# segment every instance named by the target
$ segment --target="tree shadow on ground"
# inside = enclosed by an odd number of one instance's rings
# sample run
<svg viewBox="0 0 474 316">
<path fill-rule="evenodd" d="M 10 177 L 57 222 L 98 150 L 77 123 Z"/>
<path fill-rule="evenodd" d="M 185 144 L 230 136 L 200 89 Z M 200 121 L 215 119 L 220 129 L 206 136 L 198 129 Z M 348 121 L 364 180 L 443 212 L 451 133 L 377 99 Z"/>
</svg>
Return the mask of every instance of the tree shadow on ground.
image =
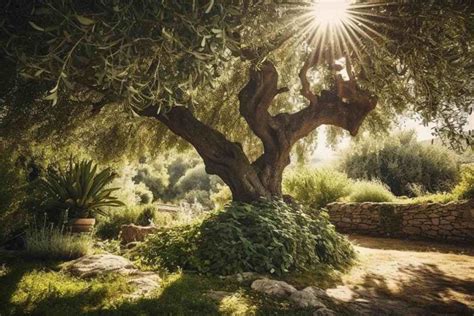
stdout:
<svg viewBox="0 0 474 316">
<path fill-rule="evenodd" d="M 474 245 L 465 243 L 461 243 L 455 244 L 438 242 L 423 240 L 409 240 L 389 238 L 373 237 L 358 235 L 350 235 L 349 238 L 353 243 L 359 246 L 367 248 L 389 250 L 411 251 L 422 252 L 432 252 L 469 255 L 474 256 Z"/>
<path fill-rule="evenodd" d="M 463 280 L 446 274 L 433 264 L 423 264 L 418 266 L 412 265 L 398 269 L 400 273 L 404 275 L 405 279 L 396 281 L 389 281 L 383 275 L 371 274 L 366 275 L 362 283 L 352 289 L 354 296 L 343 304 L 350 308 L 354 308 L 371 315 L 474 315 L 474 310 L 459 300 L 462 296 L 466 302 L 474 299 L 474 280 Z"/>
</svg>

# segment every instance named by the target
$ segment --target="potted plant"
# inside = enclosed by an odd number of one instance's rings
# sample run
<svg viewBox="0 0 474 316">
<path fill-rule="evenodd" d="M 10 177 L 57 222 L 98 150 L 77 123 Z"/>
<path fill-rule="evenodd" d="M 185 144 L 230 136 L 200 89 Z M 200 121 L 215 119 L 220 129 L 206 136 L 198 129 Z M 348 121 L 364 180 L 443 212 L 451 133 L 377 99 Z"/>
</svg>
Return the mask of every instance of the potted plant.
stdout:
<svg viewBox="0 0 474 316">
<path fill-rule="evenodd" d="M 61 168 L 55 169 L 50 168 L 45 177 L 40 181 L 45 188 L 48 198 L 47 204 L 54 208 L 67 213 L 72 232 L 88 232 L 92 230 L 95 224 L 95 215 L 100 214 L 104 215 L 103 207 L 116 207 L 125 205 L 111 194 L 119 188 L 106 188 L 116 176 L 109 167 L 99 172 L 96 165 L 90 160 L 83 160 L 79 162 L 75 162 L 71 158 L 65 172 Z"/>
</svg>

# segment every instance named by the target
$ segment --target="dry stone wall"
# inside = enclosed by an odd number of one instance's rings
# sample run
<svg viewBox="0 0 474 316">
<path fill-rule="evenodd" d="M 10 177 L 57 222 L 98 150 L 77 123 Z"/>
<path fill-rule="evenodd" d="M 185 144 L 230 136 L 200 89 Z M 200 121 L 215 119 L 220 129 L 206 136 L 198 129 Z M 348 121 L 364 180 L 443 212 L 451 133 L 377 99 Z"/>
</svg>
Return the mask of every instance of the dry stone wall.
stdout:
<svg viewBox="0 0 474 316">
<path fill-rule="evenodd" d="M 338 231 L 345 233 L 355 233 L 367 235 L 440 240 L 444 241 L 448 240 L 474 242 L 474 200 L 469 200 L 442 204 L 438 203 L 416 204 L 386 203 L 332 203 L 327 206 L 331 221 Z"/>
</svg>

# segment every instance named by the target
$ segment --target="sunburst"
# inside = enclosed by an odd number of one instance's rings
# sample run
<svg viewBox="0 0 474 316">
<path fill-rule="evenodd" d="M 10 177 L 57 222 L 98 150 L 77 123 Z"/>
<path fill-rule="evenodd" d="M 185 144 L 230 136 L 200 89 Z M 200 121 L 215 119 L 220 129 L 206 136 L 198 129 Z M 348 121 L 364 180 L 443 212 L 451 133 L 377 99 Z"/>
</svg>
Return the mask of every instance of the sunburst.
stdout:
<svg viewBox="0 0 474 316">
<path fill-rule="evenodd" d="M 364 41 L 369 40 L 376 44 L 384 37 L 378 29 L 381 25 L 386 17 L 380 15 L 381 7 L 389 6 L 395 4 L 385 2 L 366 4 L 357 3 L 353 0 L 317 0 L 311 4 L 292 9 L 299 12 L 295 21 L 293 21 L 299 33 L 295 37 L 300 41 L 306 41 L 312 52 L 318 60 L 328 62 L 333 62 L 339 59 L 356 58 L 361 62 L 362 57 L 361 50 Z"/>
</svg>

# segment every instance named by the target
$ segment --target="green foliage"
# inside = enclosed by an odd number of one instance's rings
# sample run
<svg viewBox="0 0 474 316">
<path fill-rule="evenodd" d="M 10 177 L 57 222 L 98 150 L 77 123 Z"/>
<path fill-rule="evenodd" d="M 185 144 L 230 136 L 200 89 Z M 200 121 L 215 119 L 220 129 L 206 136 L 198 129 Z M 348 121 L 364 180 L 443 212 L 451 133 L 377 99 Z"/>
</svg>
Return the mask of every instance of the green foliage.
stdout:
<svg viewBox="0 0 474 316">
<path fill-rule="evenodd" d="M 213 203 L 216 210 L 222 210 L 226 204 L 228 204 L 232 199 L 232 194 L 229 187 L 225 185 L 218 185 L 217 190 L 217 191 L 212 194 L 210 198 Z"/>
<path fill-rule="evenodd" d="M 448 193 L 444 192 L 444 193 L 429 194 L 418 196 L 415 198 L 409 200 L 408 202 L 411 203 L 415 204 L 430 203 L 440 203 L 442 204 L 458 200 L 458 197 L 452 193 Z"/>
<path fill-rule="evenodd" d="M 354 146 L 345 155 L 342 162 L 342 167 L 349 177 L 356 179 L 379 180 L 388 185 L 393 193 L 397 195 L 412 195 L 411 187 L 415 184 L 430 192 L 446 191 L 451 189 L 458 176 L 458 167 L 456 154 L 442 147 L 433 145 L 424 145 L 417 142 L 415 132 L 401 133 L 393 137 L 383 140 L 367 137 Z"/>
<path fill-rule="evenodd" d="M 25 190 L 21 187 L 26 185 L 26 181 L 22 177 L 19 170 L 5 153 L 1 153 L 0 156 L 0 221 L 3 225 L 0 225 L 0 241 L 4 240 L 9 234 L 19 226 L 23 225 L 23 219 L 24 215 L 19 209 L 21 202 L 25 197 Z"/>
<path fill-rule="evenodd" d="M 26 245 L 25 254 L 29 257 L 45 259 L 74 259 L 89 254 L 92 250 L 93 245 L 92 236 L 85 234 L 75 235 L 65 230 L 64 227 L 58 228 L 52 224 L 48 225 L 45 221 L 42 226 L 38 227 L 34 226 L 28 228 L 25 235 L 25 241 Z"/>
<path fill-rule="evenodd" d="M 133 224 L 144 226 L 150 225 L 152 222 L 158 226 L 167 226 L 172 220 L 171 216 L 167 216 L 167 214 L 158 213 L 153 205 L 148 205 L 146 206 L 139 206 L 127 207 L 107 212 L 107 216 L 100 216 L 96 229 L 96 235 L 103 239 L 108 239 L 117 238 L 120 232 L 122 225 Z"/>
<path fill-rule="evenodd" d="M 327 264 L 337 268 L 342 268 L 348 265 L 355 256 L 351 245 L 345 238 L 338 234 L 330 223 L 327 214 L 323 212 L 311 215 L 307 214 L 301 206 L 291 206 L 281 201 L 261 201 L 254 204 L 233 203 L 220 212 L 213 214 L 200 223 L 163 230 L 149 238 L 141 250 L 147 262 L 160 265 L 172 270 L 179 267 L 215 274 L 231 274 L 244 271 L 253 271 L 280 275 L 292 271 L 302 271 L 313 268 L 319 264 Z"/>
<path fill-rule="evenodd" d="M 331 169 L 313 169 L 300 167 L 285 174 L 283 182 L 283 189 L 285 194 L 288 194 L 297 200 L 298 202 L 310 207 L 318 208 L 323 207 L 329 203 L 334 202 L 350 193 L 350 187 L 351 183 L 345 174 Z"/>
<path fill-rule="evenodd" d="M 49 196 L 48 204 L 55 209 L 66 211 L 66 209 L 71 217 L 85 217 L 90 216 L 96 213 L 103 214 L 103 207 L 114 207 L 123 206 L 122 202 L 111 194 L 119 188 L 105 188 L 114 179 L 115 174 L 108 168 L 98 172 L 97 165 L 94 165 L 92 161 L 83 160 L 79 162 L 74 162 L 71 158 L 67 168 L 64 172 L 60 167 L 56 170 L 50 168 L 46 176 L 41 182 Z"/>
<path fill-rule="evenodd" d="M 186 192 L 182 198 L 184 201 L 191 204 L 200 205 L 206 209 L 206 210 L 210 210 L 214 207 L 213 203 L 210 198 L 210 192 L 205 190 L 191 190 L 187 192 Z"/>
<path fill-rule="evenodd" d="M 203 164 L 199 164 L 194 167 L 186 170 L 185 174 L 179 179 L 175 186 L 178 192 L 181 193 L 187 192 L 193 190 L 201 190 L 208 191 L 211 189 L 211 185 L 209 176 L 206 172 Z"/>
<path fill-rule="evenodd" d="M 357 181 L 352 185 L 351 192 L 349 196 L 349 200 L 353 202 L 393 202 L 397 199 L 390 191 L 385 184 L 379 181 Z"/>
<path fill-rule="evenodd" d="M 469 164 L 471 165 L 466 165 L 462 166 L 461 170 L 460 181 L 453 190 L 453 194 L 460 199 L 474 199 L 474 164 Z"/>
</svg>

